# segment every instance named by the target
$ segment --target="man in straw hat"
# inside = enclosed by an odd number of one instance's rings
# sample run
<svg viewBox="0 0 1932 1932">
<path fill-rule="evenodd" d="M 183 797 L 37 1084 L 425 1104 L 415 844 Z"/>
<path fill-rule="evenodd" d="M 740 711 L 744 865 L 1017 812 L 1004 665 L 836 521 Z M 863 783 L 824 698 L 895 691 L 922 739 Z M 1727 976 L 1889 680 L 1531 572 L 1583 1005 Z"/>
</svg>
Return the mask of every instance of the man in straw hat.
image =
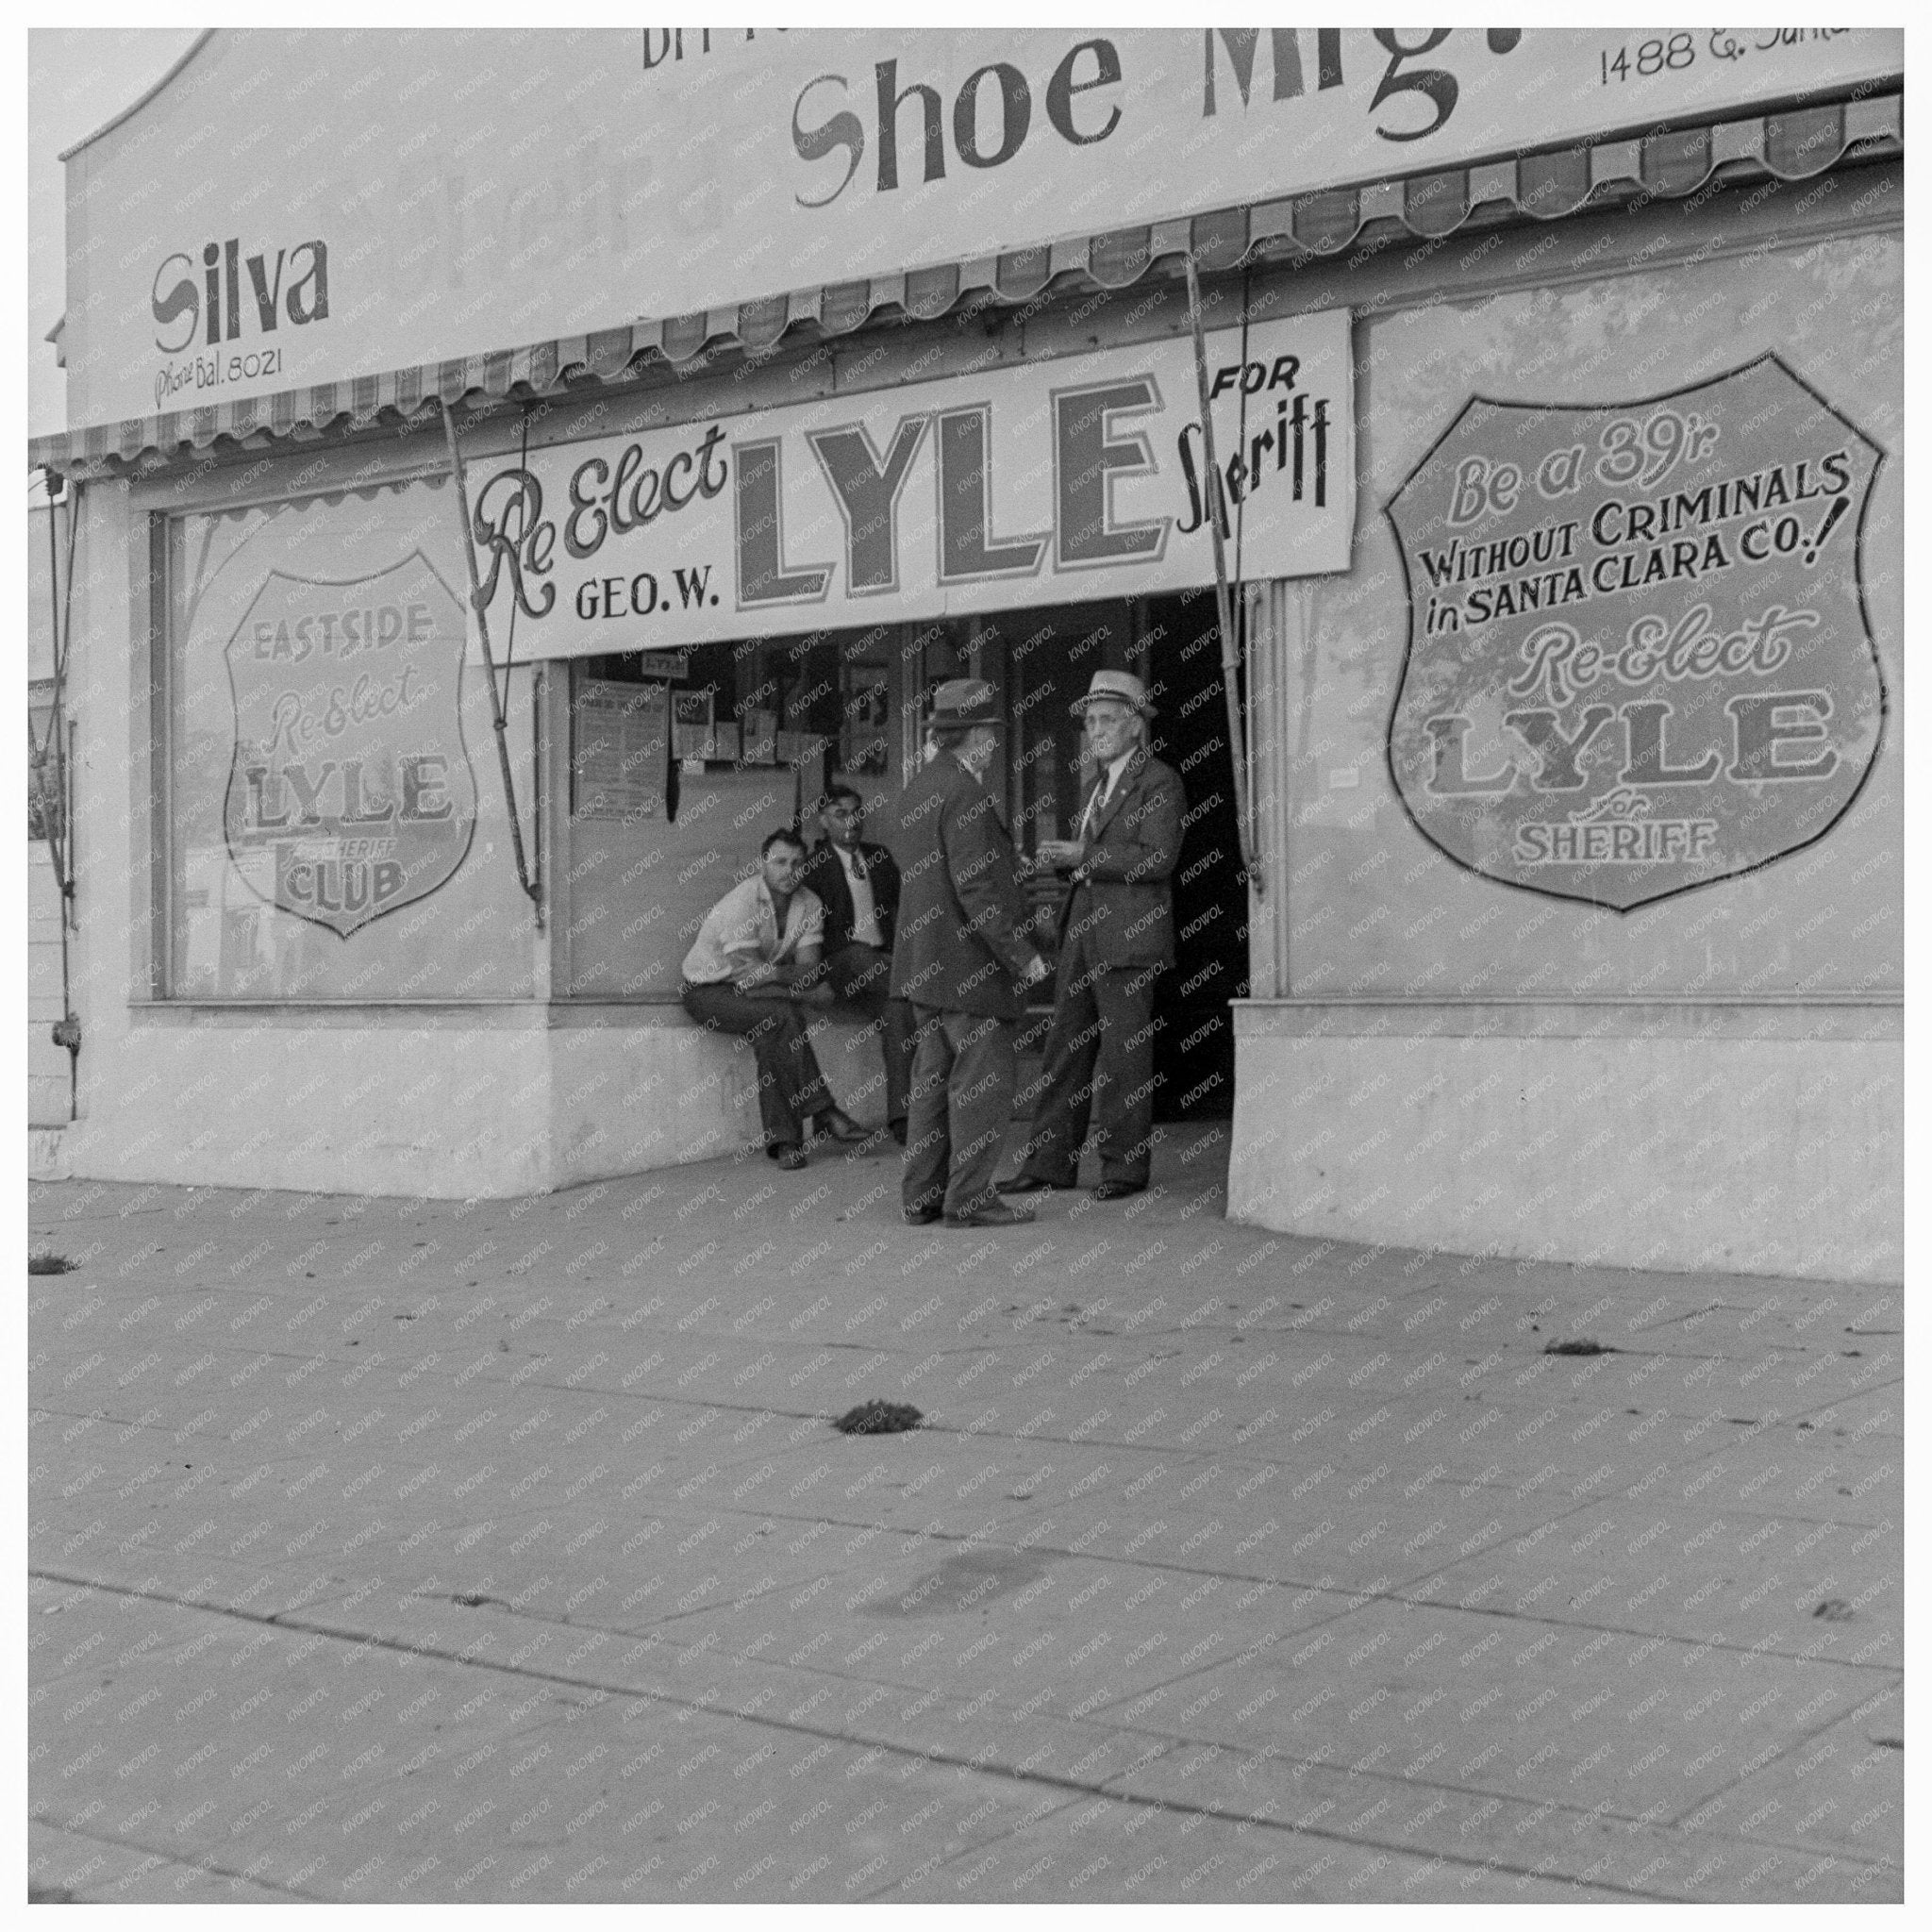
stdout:
<svg viewBox="0 0 1932 1932">
<path fill-rule="evenodd" d="M 1155 980 L 1175 957 L 1170 884 L 1181 845 L 1185 797 L 1176 772 L 1149 754 L 1147 722 L 1155 711 L 1141 680 L 1126 672 L 1101 670 L 1072 709 L 1082 718 L 1095 775 L 1082 801 L 1074 840 L 1040 840 L 1037 859 L 1066 874 L 1054 1012 L 1032 1127 L 1019 1174 L 1001 1191 L 1019 1192 L 1073 1188 L 1091 1115 L 1096 1124 L 1101 1174 L 1096 1199 L 1119 1200 L 1145 1190 L 1151 1165 Z"/>
<path fill-rule="evenodd" d="M 1026 935 L 1028 921 L 1010 837 L 985 779 L 998 746 L 999 702 L 991 685 L 976 679 L 956 679 L 937 687 L 925 732 L 934 755 L 898 800 L 892 841 L 902 880 L 891 986 L 891 996 L 912 1003 L 917 1028 L 901 1201 L 908 1224 L 975 1227 L 1013 1225 L 1032 1218 L 998 1201 L 993 1182 L 1012 1108 L 1015 1024 L 1024 1014 L 1024 989 L 1045 980 L 1050 971 Z"/>
</svg>

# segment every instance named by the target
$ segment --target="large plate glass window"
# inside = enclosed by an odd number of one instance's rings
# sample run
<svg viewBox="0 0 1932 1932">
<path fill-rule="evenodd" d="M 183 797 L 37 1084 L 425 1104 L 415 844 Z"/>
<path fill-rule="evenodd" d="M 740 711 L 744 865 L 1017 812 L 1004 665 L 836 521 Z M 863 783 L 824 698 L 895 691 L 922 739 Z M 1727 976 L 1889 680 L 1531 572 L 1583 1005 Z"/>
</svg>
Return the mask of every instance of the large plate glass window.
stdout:
<svg viewBox="0 0 1932 1932">
<path fill-rule="evenodd" d="M 166 525 L 165 808 L 166 992 L 178 999 L 365 1001 L 527 997 L 536 990 L 541 938 L 515 874 L 484 670 L 467 661 L 462 564 L 447 487 L 418 481 L 170 517 Z M 530 669 L 511 673 L 508 706 L 513 778 L 529 844 L 534 741 Z"/>
</svg>

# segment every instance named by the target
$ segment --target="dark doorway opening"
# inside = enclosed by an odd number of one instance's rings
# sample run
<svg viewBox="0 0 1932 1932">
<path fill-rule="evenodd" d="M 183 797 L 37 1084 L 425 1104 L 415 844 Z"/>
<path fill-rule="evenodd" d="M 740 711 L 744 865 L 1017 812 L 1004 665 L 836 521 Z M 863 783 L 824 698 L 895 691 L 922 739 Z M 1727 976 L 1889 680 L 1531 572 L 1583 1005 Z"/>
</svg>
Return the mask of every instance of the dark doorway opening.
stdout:
<svg viewBox="0 0 1932 1932">
<path fill-rule="evenodd" d="M 1130 670 L 1146 679 L 1156 700 L 1151 749 L 1179 773 L 1189 805 L 1181 852 L 1172 883 L 1177 961 L 1156 987 L 1155 1112 L 1158 1123 L 1208 1123 L 1232 1117 L 1235 1065 L 1229 1002 L 1248 993 L 1247 895 L 1241 859 L 1213 590 L 1205 589 L 1152 598 L 1033 608 L 931 625 L 916 633 L 924 655 L 908 688 L 919 691 L 940 676 L 968 675 L 988 678 L 1000 690 L 1007 722 L 1006 773 L 1008 819 L 1019 850 L 1031 855 L 1039 839 L 1073 837 L 1091 768 L 1073 705 L 1098 669 Z M 1021 1091 L 1030 1091 L 1051 1021 L 1052 982 L 1037 989 L 1018 1038 Z M 1036 942 L 1052 963 L 1064 880 L 1037 872 L 1027 881 Z"/>
<path fill-rule="evenodd" d="M 1152 749 L 1180 774 L 1188 802 L 1186 830 L 1173 884 L 1177 961 L 1157 994 L 1157 1014 L 1163 1023 L 1155 1046 L 1156 1120 L 1169 1122 L 1227 1119 L 1233 1114 L 1235 1055 L 1229 1002 L 1248 993 L 1247 892 L 1241 854 L 1214 592 L 1203 590 L 1145 600 L 1141 635 L 1150 687 L 1158 693 Z"/>
</svg>

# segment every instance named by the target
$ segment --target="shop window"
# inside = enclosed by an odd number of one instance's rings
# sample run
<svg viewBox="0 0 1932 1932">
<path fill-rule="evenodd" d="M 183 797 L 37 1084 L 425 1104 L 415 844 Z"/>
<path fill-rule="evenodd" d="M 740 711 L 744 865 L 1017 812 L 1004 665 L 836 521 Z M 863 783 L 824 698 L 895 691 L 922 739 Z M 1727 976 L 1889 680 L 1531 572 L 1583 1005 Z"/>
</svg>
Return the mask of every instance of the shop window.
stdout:
<svg viewBox="0 0 1932 1932">
<path fill-rule="evenodd" d="M 899 625 L 715 643 L 586 659 L 572 666 L 567 991 L 577 998 L 669 1001 L 677 998 L 683 958 L 706 912 L 730 886 L 755 869 L 762 837 L 778 826 L 802 823 L 812 837 L 817 803 L 835 775 L 872 794 L 896 787 L 895 733 L 901 696 Z"/>
<path fill-rule="evenodd" d="M 485 999 L 531 995 L 543 943 L 515 871 L 485 671 L 466 659 L 464 567 L 448 488 L 414 481 L 262 507 L 171 517 L 165 525 L 167 587 L 164 875 L 167 993 L 177 998 L 253 1000 Z M 507 708 L 512 779 L 528 849 L 536 851 L 533 677 L 527 665 L 509 674 Z"/>
<path fill-rule="evenodd" d="M 1289 847 L 1267 883 L 1287 994 L 1317 1001 L 1762 1001 L 1890 991 L 1903 985 L 1903 927 L 1874 897 L 1895 874 L 1904 768 L 1887 712 L 1899 689 L 1903 515 L 1899 464 L 1860 472 L 1856 438 L 1895 452 L 1903 429 L 1902 240 L 1876 232 L 1725 257 L 1650 260 L 1662 230 L 1627 269 L 1593 281 L 1497 291 L 1477 306 L 1438 301 L 1357 321 L 1360 475 L 1353 571 L 1297 584 L 1274 746 Z M 1473 627 L 1430 630 L 1395 501 L 1475 396 L 1504 412 L 1482 419 L 1525 476 L 1566 443 L 1540 405 L 1552 395 L 1591 400 L 1590 451 L 1613 449 L 1619 424 L 1656 423 L 1660 441 L 1625 484 L 1586 465 L 1583 482 L 1546 491 L 1554 528 L 1577 529 L 1581 602 L 1561 577 L 1501 568 L 1443 602 L 1442 612 Z M 1852 800 L 1812 815 L 1830 788 L 1746 777 L 1733 705 L 1772 676 L 1785 689 L 1833 691 L 1829 777 L 1868 766 Z M 1734 476 L 1798 478 L 1832 450 L 1873 482 L 1831 525 L 1789 516 L 1787 539 L 1813 530 L 1824 548 L 1749 558 L 1763 537 L 1749 509 L 1708 523 L 1698 491 Z M 1598 732 L 1559 774 L 1508 718 L 1541 715 L 1495 666 L 1530 663 L 1533 637 L 1560 648 L 1568 636 L 1602 643 L 1600 683 L 1564 687 L 1555 715 L 1564 733 Z M 1797 609 L 1819 621 L 1806 648 L 1777 672 L 1732 672 L 1704 645 Z M 1774 352 L 1830 418 L 1793 402 L 1750 407 L 1727 385 Z M 1617 501 L 1631 518 L 1681 516 L 1669 539 L 1599 551 L 1590 533 L 1595 505 Z M 1438 793 L 1412 751 L 1425 711 L 1460 732 Z M 1674 774 L 1638 760 L 1638 717 L 1667 718 Z M 1680 660 L 1646 664 L 1637 642 L 1653 623 L 1668 628 Z M 1699 459 L 1670 431 L 1690 420 L 1724 427 Z M 1739 869 L 1715 875 L 1675 853 L 1709 849 Z M 1584 865 L 1558 863 L 1559 840 L 1610 855 Z M 1680 401 L 1649 413 L 1664 379 Z"/>
</svg>

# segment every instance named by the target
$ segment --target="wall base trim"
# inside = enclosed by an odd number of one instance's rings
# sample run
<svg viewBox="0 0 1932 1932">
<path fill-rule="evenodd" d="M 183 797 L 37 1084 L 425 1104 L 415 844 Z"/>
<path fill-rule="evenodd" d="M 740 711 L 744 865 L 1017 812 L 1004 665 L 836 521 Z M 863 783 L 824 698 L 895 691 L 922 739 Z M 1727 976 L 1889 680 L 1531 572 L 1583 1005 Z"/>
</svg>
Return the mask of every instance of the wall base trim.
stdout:
<svg viewBox="0 0 1932 1932">
<path fill-rule="evenodd" d="M 259 1024 L 240 1036 L 231 1025 L 134 1027 L 114 1046 L 114 1088 L 87 1095 L 85 1117 L 63 1130 L 29 1130 L 29 1172 L 34 1179 L 88 1179 L 448 1199 L 498 1198 L 544 1192 L 761 1147 L 752 1049 L 692 1024 L 679 1009 L 644 1008 L 629 1024 L 592 1028 L 456 1024 L 403 1029 L 388 1024 Z M 815 1040 L 824 1074 L 842 1108 L 864 1125 L 885 1122 L 883 1066 L 876 1033 L 858 1022 L 822 1021 Z"/>
<path fill-rule="evenodd" d="M 30 1126 L 28 1130 L 28 1177 L 30 1181 L 57 1181 L 74 1177 L 67 1126 Z"/>
<path fill-rule="evenodd" d="M 1236 1106 L 1228 1195 L 1229 1218 L 1299 1235 L 1458 1253 L 1680 1272 L 1716 1272 L 1896 1283 L 1903 1275 L 1903 1044 L 1896 1039 L 1661 1034 L 1550 1035 L 1302 1029 L 1250 1024 L 1238 1007 Z"/>
</svg>

